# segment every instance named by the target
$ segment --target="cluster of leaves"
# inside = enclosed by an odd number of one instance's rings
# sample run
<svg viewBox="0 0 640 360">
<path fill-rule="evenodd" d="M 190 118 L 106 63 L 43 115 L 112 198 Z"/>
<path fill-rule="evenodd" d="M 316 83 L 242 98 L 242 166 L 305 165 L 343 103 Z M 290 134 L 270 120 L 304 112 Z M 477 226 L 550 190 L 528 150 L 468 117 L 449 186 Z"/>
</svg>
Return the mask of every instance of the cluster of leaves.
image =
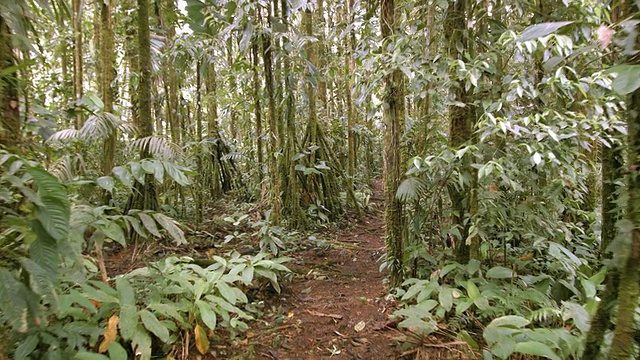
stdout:
<svg viewBox="0 0 640 360">
<path fill-rule="evenodd" d="M 522 275 L 507 267 L 495 266 L 484 272 L 476 259 L 465 265 L 450 263 L 439 269 L 434 270 L 429 279 L 408 279 L 403 285 L 407 290 L 399 290 L 397 294 L 403 302 L 411 305 L 395 312 L 394 316 L 403 320 L 398 325 L 422 336 L 441 331 L 438 322 L 448 319 L 452 336 L 467 343 L 476 350 L 480 350 L 478 342 L 481 333 L 490 349 L 485 352 L 485 358 L 507 358 L 513 353 L 518 353 L 548 357 L 553 359 L 568 358 L 580 354 L 583 348 L 582 336 L 588 331 L 590 315 L 595 311 L 596 291 L 604 279 L 604 271 L 589 278 L 581 277 L 579 289 L 545 274 L 531 275 Z M 559 286 L 569 286 L 574 292 L 569 300 L 557 299 Z"/>
<path fill-rule="evenodd" d="M 105 206 L 71 205 L 65 187 L 52 175 L 38 166 L 15 155 L 4 152 L 0 154 L 0 165 L 4 169 L 0 178 L 3 259 L 0 274 L 0 320 L 10 331 L 4 335 L 16 359 L 38 358 L 49 359 L 95 359 L 102 358 L 123 359 L 137 354 L 148 360 L 153 352 L 169 353 L 172 345 L 188 336 L 193 336 L 198 349 L 205 354 L 208 350 L 208 330 L 224 328 L 231 332 L 244 331 L 258 309 L 245 295 L 246 289 L 267 280 L 278 293 L 280 288 L 278 279 L 281 273 L 290 271 L 283 265 L 287 258 L 269 259 L 263 251 L 255 256 L 242 256 L 234 251 L 228 258 L 214 256 L 210 266 L 204 267 L 194 264 L 193 259 L 171 257 L 117 277 L 114 287 L 104 282 L 91 280 L 97 270 L 94 265 L 81 251 L 86 241 L 101 243 L 113 240 L 125 246 L 128 233 L 136 233 L 142 237 L 161 237 L 161 227 L 179 244 L 186 242 L 183 233 L 176 221 L 158 212 L 133 211 L 126 215 L 116 215 L 114 209 Z M 262 237 L 273 237 L 273 231 L 265 231 Z M 94 353 L 108 353 L 108 357 Z"/>
</svg>

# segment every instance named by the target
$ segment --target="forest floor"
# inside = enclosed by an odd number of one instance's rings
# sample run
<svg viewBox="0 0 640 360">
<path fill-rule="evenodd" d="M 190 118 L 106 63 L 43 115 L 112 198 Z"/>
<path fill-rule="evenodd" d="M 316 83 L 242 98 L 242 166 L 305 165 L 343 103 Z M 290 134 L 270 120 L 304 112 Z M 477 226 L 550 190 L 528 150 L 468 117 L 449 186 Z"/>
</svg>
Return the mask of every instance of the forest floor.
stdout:
<svg viewBox="0 0 640 360">
<path fill-rule="evenodd" d="M 250 330 L 231 339 L 224 333 L 214 334 L 210 355 L 201 356 L 194 347 L 190 352 L 190 359 L 268 359 L 272 360 L 357 359 L 444 359 L 457 358 L 444 346 L 436 344 L 424 346 L 404 353 L 396 339 L 402 335 L 390 317 L 397 305 L 392 299 L 388 299 L 384 282 L 385 273 L 379 271 L 380 264 L 379 259 L 384 253 L 384 235 L 382 185 L 377 183 L 370 201 L 370 209 L 359 222 L 353 219 L 343 226 L 322 230 L 315 234 L 315 241 L 306 240 L 298 244 L 298 250 L 286 255 L 294 259 L 285 266 L 292 270 L 291 278 L 283 281 L 281 294 L 263 289 L 255 297 L 263 303 L 263 316 L 249 324 Z M 130 263 L 131 253 L 127 251 L 107 259 L 108 265 L 112 272 L 123 273 L 141 265 Z M 186 249 L 179 249 L 177 255 L 195 256 Z M 158 254 L 158 250 L 147 249 L 143 252 Z M 207 253 L 207 249 L 198 248 L 193 251 Z"/>
</svg>

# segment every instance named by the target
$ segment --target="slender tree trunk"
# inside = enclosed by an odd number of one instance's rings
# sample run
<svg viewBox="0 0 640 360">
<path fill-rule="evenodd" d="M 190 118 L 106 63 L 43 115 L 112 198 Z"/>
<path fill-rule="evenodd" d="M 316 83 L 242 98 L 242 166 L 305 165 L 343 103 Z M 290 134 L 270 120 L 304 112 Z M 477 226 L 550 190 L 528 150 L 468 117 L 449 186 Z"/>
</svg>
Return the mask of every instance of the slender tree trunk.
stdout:
<svg viewBox="0 0 640 360">
<path fill-rule="evenodd" d="M 396 193 L 401 181 L 402 175 L 401 166 L 402 162 L 402 152 L 400 138 L 404 124 L 405 109 L 404 96 L 404 80 L 401 70 L 395 70 L 384 77 L 385 88 L 383 98 L 384 120 L 385 125 L 384 148 L 384 164 L 383 168 L 384 176 L 385 220 L 385 239 L 387 255 L 387 266 L 389 270 L 389 290 L 400 286 L 404 279 L 404 245 L 403 232 L 404 224 L 402 203 L 396 198 Z M 394 0 L 382 0 L 381 9 L 381 31 L 384 43 L 388 44 L 392 39 L 398 26 L 396 17 Z M 387 44 L 382 47 L 387 49 Z"/>
<path fill-rule="evenodd" d="M 344 88 L 347 112 L 348 142 L 347 171 L 347 185 L 350 190 L 347 194 L 353 194 L 355 174 L 356 175 L 358 139 L 358 135 L 356 130 L 357 118 L 357 113 L 354 107 L 351 93 L 352 83 L 352 74 L 356 68 L 353 59 L 353 50 L 355 46 L 355 35 L 353 31 L 349 31 L 349 35 L 345 39 L 345 58 L 344 69 L 345 73 L 344 80 Z M 359 206 L 354 196 L 349 196 L 347 200 L 355 211 L 358 219 L 362 219 L 362 214 Z M 345 21 L 347 26 L 353 22 L 353 17 L 351 13 L 353 6 L 353 0 L 349 0 L 349 6 L 345 8 Z"/>
<path fill-rule="evenodd" d="M 277 125 L 278 121 L 277 116 L 278 113 L 277 108 L 274 81 L 273 67 L 272 42 L 269 34 L 263 33 L 262 38 L 264 71 L 265 81 L 268 103 L 268 119 L 269 127 L 268 131 L 269 139 L 269 156 L 268 160 L 269 168 L 269 175 L 271 183 L 270 195 L 271 211 L 271 220 L 275 223 L 279 223 L 282 210 L 282 206 L 280 177 L 278 172 L 277 159 L 276 155 L 279 151 L 278 146 L 279 142 Z M 268 14 L 270 19 L 271 13 Z"/>
<path fill-rule="evenodd" d="M 74 50 L 74 95 L 75 101 L 80 101 L 83 95 L 83 59 L 82 36 L 82 0 L 72 0 L 73 16 Z M 76 114 L 75 125 L 76 129 L 81 128 L 84 120 L 80 108 L 76 107 Z"/>
<path fill-rule="evenodd" d="M 149 20 L 149 0 L 138 0 L 138 41 L 139 71 L 140 77 L 138 89 L 139 97 L 139 112 L 138 131 L 141 138 L 153 136 L 153 122 L 151 110 L 151 95 L 152 77 L 151 70 L 152 66 L 151 61 L 150 31 Z M 129 200 L 125 212 L 132 209 L 157 210 L 158 204 L 153 174 L 146 174 L 144 184 L 137 183 L 133 193 Z M 141 153 L 141 159 L 151 158 L 151 154 L 148 148 L 144 148 Z"/>
<path fill-rule="evenodd" d="M 19 94 L 17 72 L 8 70 L 16 65 L 16 60 L 12 43 L 12 35 L 10 29 L 0 13 L 0 105 L 1 109 L 0 116 L 0 145 L 12 150 L 20 144 L 21 140 L 21 122 L 19 110 Z"/>
<path fill-rule="evenodd" d="M 261 82 L 259 76 L 258 68 L 259 64 L 258 51 L 259 44 L 255 39 L 252 45 L 252 59 L 254 95 L 254 111 L 256 131 L 256 148 L 258 168 L 258 183 L 262 182 L 264 173 L 263 169 L 264 163 L 263 146 L 263 126 L 262 115 L 261 92 Z"/>
<path fill-rule="evenodd" d="M 470 216 L 471 210 L 476 209 L 477 205 L 471 202 L 477 202 L 477 195 L 474 182 L 468 191 L 469 195 L 465 202 L 465 194 L 450 184 L 448 188 L 453 208 L 455 210 L 454 223 L 458 225 L 460 232 L 460 238 L 455 239 L 457 261 L 461 263 L 467 263 L 470 258 L 479 258 L 478 237 L 474 238 L 471 245 L 467 244 L 467 238 L 469 234 L 469 223 L 465 224 L 465 217 Z M 470 141 L 472 137 L 472 131 L 475 115 L 469 100 L 470 95 L 465 89 L 464 84 L 458 84 L 453 90 L 454 99 L 465 106 L 451 105 L 449 109 L 450 119 L 449 146 L 456 149 Z M 466 17 L 466 0 L 456 0 L 449 5 L 445 25 L 449 42 L 448 47 L 450 55 L 453 59 L 460 58 L 468 48 L 468 42 L 464 35 L 467 26 Z M 473 169 L 470 165 L 470 160 L 466 156 L 460 170 L 469 173 L 473 179 Z"/>
<path fill-rule="evenodd" d="M 113 113 L 114 99 L 114 90 L 112 86 L 115 77 L 114 56 L 114 37 L 112 23 L 112 10 L 110 1 L 100 1 L 100 40 L 100 53 L 99 57 L 100 79 L 100 88 L 102 100 L 104 104 L 104 112 L 109 113 Z M 110 174 L 114 166 L 117 134 L 117 128 L 112 128 L 110 134 L 103 144 L 104 154 L 102 171 L 104 175 Z"/>
</svg>

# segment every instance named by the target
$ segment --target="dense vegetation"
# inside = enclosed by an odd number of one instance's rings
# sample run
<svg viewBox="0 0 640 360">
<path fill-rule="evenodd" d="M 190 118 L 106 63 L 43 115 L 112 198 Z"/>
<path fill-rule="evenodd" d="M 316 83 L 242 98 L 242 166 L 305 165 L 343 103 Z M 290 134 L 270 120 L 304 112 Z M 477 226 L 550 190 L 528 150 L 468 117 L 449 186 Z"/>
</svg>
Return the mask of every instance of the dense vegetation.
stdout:
<svg viewBox="0 0 640 360">
<path fill-rule="evenodd" d="M 637 43 L 638 9 L 634 2 L 569 0 L 336 1 L 100 0 L 18 0 L 0 4 L 0 359 L 92 359 L 163 356 L 186 358 L 190 350 L 207 353 L 214 328 L 231 337 L 240 336 L 261 313 L 249 293 L 265 283 L 279 293 L 289 255 L 295 257 L 288 233 L 310 231 L 364 215 L 374 180 L 384 180 L 386 254 L 379 267 L 388 273 L 388 292 L 400 302 L 394 315 L 406 331 L 405 346 L 420 346 L 432 333 L 464 342 L 468 357 L 507 358 L 516 353 L 553 359 L 628 359 L 640 357 L 638 299 L 640 292 L 640 71 Z M 109 274 L 104 260 L 123 247 L 141 249 L 147 244 L 190 245 L 211 220 L 213 205 L 231 203 L 213 224 L 229 231 L 209 245 L 234 244 L 248 238 L 255 242 L 255 251 L 234 250 L 203 259 L 174 255 L 159 257 L 125 274 Z"/>
</svg>

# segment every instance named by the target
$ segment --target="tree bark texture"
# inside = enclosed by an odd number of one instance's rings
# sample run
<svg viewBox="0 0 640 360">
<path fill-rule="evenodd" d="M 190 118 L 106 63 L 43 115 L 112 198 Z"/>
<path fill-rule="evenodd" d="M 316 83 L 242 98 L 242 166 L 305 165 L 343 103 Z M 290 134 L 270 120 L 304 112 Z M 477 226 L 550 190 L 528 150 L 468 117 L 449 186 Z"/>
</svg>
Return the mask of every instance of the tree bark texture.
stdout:
<svg viewBox="0 0 640 360">
<path fill-rule="evenodd" d="M 401 285 L 404 279 L 404 243 L 403 234 L 404 224 L 402 203 L 397 199 L 396 194 L 402 178 L 401 164 L 403 163 L 400 137 L 403 131 L 405 111 L 404 94 L 404 79 L 401 70 L 395 70 L 384 77 L 384 88 L 383 103 L 385 128 L 384 133 L 384 164 L 383 168 L 385 208 L 385 239 L 387 255 L 387 267 L 389 271 L 389 288 L 392 289 Z M 393 42 L 393 36 L 398 25 L 395 13 L 395 0 L 382 0 L 381 9 L 381 31 L 384 43 Z"/>
<path fill-rule="evenodd" d="M 14 148 L 20 144 L 21 138 L 21 124 L 19 108 L 19 97 L 18 80 L 16 72 L 6 70 L 15 66 L 16 64 L 11 37 L 12 35 L 9 27 L 0 14 L 0 105 L 1 109 L 0 118 L 0 145 L 10 149 Z"/>
</svg>

